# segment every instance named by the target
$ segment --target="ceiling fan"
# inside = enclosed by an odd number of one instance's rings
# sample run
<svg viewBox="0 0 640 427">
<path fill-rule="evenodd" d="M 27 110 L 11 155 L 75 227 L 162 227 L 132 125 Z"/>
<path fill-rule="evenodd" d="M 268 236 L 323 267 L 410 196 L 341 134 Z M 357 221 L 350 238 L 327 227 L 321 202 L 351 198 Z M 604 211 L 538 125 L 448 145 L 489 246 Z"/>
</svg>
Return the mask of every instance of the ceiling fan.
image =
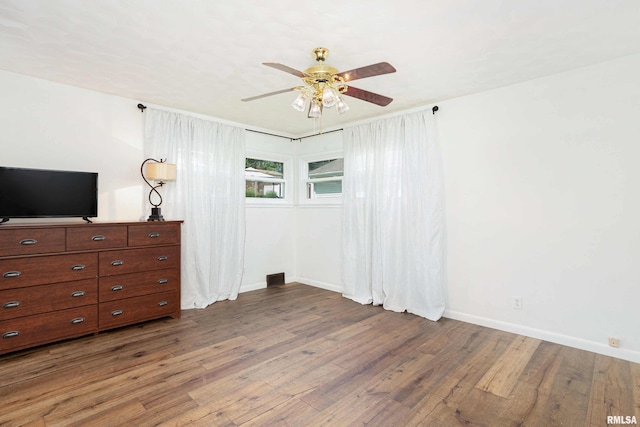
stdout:
<svg viewBox="0 0 640 427">
<path fill-rule="evenodd" d="M 321 117 L 323 107 L 329 108 L 336 106 L 337 111 L 340 115 L 349 109 L 343 98 L 343 94 L 381 106 L 386 106 L 394 99 L 351 86 L 348 82 L 359 79 L 396 72 L 396 70 L 392 65 L 386 62 L 382 62 L 342 72 L 333 67 L 323 64 L 329 52 L 326 48 L 319 47 L 313 50 L 313 54 L 318 65 L 308 68 L 303 72 L 279 63 L 266 62 L 262 64 L 270 67 L 286 72 L 302 79 L 304 85 L 268 93 L 244 99 L 241 101 L 250 101 L 290 91 L 300 91 L 299 96 L 292 102 L 292 107 L 299 111 L 304 111 L 307 100 L 309 100 L 308 118 L 315 118 Z"/>
</svg>

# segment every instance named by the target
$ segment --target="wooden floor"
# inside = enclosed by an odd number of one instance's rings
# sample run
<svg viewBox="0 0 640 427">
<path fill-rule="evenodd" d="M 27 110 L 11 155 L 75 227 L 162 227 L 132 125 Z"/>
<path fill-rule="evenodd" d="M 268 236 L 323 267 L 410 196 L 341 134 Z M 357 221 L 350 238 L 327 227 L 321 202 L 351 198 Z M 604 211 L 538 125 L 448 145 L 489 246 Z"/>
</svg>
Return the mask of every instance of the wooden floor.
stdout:
<svg viewBox="0 0 640 427">
<path fill-rule="evenodd" d="M 0 426 L 28 425 L 137 426 L 158 425 L 241 426 L 335 426 L 358 425 L 385 426 L 607 426 L 607 416 L 640 416 L 640 365 L 608 357 L 448 319 L 432 322 L 414 315 L 390 312 L 352 302 L 335 293 L 303 285 L 291 284 L 240 294 L 238 300 L 219 302 L 206 309 L 184 311 L 182 319 L 165 319 L 7 355 L 0 356 Z"/>
</svg>

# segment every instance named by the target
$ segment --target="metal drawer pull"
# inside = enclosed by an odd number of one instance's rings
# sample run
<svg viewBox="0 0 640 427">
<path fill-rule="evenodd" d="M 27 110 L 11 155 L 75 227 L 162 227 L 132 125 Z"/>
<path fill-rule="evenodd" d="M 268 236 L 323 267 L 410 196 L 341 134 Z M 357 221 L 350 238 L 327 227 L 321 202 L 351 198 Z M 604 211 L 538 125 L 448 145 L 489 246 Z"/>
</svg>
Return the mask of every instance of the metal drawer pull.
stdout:
<svg viewBox="0 0 640 427">
<path fill-rule="evenodd" d="M 168 283 L 169 280 L 165 278 L 162 278 L 157 281 L 158 284 L 164 284 Z"/>
<path fill-rule="evenodd" d="M 160 307 L 165 306 L 169 303 L 166 301 L 160 301 L 157 305 Z"/>
<path fill-rule="evenodd" d="M 81 264 L 76 264 L 78 265 L 73 265 L 71 268 L 72 270 L 77 271 L 85 269 L 86 266 Z"/>
<path fill-rule="evenodd" d="M 157 259 L 159 261 L 164 261 L 168 259 L 168 256 L 158 256 Z"/>
<path fill-rule="evenodd" d="M 1 336 L 4 338 L 9 338 L 14 337 L 19 335 L 19 331 L 10 331 L 5 333 Z"/>
<path fill-rule="evenodd" d="M 111 289 L 113 291 L 119 291 L 123 289 L 124 287 L 121 285 L 114 285 L 116 286 L 112 286 Z"/>
<path fill-rule="evenodd" d="M 81 297 L 85 295 L 85 292 L 83 291 L 76 291 L 71 293 L 71 297 Z"/>
<path fill-rule="evenodd" d="M 119 266 L 124 264 L 124 261 L 122 260 L 115 260 L 111 262 L 111 265 L 114 266 Z"/>
<path fill-rule="evenodd" d="M 106 240 L 106 237 L 102 235 L 96 235 L 91 238 L 92 241 L 102 241 Z"/>
<path fill-rule="evenodd" d="M 85 319 L 83 317 L 79 317 L 71 320 L 71 324 L 76 324 L 83 323 Z"/>
<path fill-rule="evenodd" d="M 113 316 L 117 316 L 123 314 L 123 310 L 115 310 L 111 312 L 112 317 Z"/>
<path fill-rule="evenodd" d="M 153 238 L 155 238 L 160 237 L 160 233 L 158 232 L 152 232 L 148 234 L 148 237 Z"/>
<path fill-rule="evenodd" d="M 22 245 L 35 245 L 37 242 L 37 240 L 35 239 L 24 239 L 19 242 Z"/>
<path fill-rule="evenodd" d="M 11 278 L 18 277 L 22 274 L 21 273 L 20 271 L 8 271 L 10 272 L 5 272 L 3 275 L 4 278 Z"/>
<path fill-rule="evenodd" d="M 2 307 L 6 309 L 11 308 L 17 307 L 21 304 L 20 303 L 19 301 L 9 301 L 11 302 L 4 303 Z"/>
</svg>

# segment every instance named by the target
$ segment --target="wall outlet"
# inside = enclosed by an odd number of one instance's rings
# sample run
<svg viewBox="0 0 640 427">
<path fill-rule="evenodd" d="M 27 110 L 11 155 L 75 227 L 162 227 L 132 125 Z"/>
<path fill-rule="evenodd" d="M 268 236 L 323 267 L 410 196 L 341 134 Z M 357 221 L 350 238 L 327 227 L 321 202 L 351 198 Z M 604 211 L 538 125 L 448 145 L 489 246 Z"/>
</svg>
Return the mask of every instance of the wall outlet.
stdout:
<svg viewBox="0 0 640 427">
<path fill-rule="evenodd" d="M 608 339 L 608 343 L 610 347 L 618 348 L 620 344 L 619 341 L 619 339 L 615 337 L 609 337 Z"/>
<path fill-rule="evenodd" d="M 522 309 L 522 297 L 516 296 L 511 298 L 511 305 L 513 309 Z"/>
</svg>

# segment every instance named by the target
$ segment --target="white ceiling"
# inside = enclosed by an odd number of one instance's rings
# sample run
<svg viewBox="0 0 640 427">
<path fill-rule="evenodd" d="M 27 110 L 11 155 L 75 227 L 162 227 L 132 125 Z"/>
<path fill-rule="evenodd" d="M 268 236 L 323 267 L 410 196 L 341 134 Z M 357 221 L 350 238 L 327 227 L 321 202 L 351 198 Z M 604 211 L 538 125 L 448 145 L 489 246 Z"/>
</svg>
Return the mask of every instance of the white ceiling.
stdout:
<svg viewBox="0 0 640 427">
<path fill-rule="evenodd" d="M 0 69 L 206 115 L 289 136 L 301 136 L 313 133 L 320 125 L 289 106 L 297 93 L 286 93 L 245 103 L 239 99 L 300 85 L 298 77 L 264 66 L 261 62 L 278 62 L 302 71 L 313 64 L 312 48 L 325 47 L 331 51 L 326 63 L 342 71 L 387 60 L 397 68 L 396 73 L 359 80 L 354 86 L 394 98 L 390 106 L 382 107 L 347 97 L 351 110 L 339 117 L 333 108 L 325 110 L 321 128 L 328 129 L 361 120 L 589 65 L 640 52 L 640 0 L 351 0 L 347 1 L 251 0 L 0 0 Z"/>
</svg>

